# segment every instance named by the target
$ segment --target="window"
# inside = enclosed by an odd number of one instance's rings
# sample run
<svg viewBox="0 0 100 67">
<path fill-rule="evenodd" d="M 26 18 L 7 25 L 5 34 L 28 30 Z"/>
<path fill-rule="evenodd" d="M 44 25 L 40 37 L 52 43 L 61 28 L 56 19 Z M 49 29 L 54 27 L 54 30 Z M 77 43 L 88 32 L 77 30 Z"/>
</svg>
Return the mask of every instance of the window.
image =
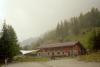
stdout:
<svg viewBox="0 0 100 67">
<path fill-rule="evenodd" d="M 64 52 L 63 53 L 64 55 Z"/>
<path fill-rule="evenodd" d="M 47 49 L 43 50 L 46 52 L 47 52 Z"/>
<path fill-rule="evenodd" d="M 60 52 L 57 52 L 57 54 L 60 54 Z"/>
<path fill-rule="evenodd" d="M 54 52 L 52 52 L 52 56 L 54 56 Z"/>
<path fill-rule="evenodd" d="M 49 56 L 49 53 L 48 54 Z"/>
<path fill-rule="evenodd" d="M 38 56 L 40 56 L 40 53 L 38 53 Z"/>
</svg>

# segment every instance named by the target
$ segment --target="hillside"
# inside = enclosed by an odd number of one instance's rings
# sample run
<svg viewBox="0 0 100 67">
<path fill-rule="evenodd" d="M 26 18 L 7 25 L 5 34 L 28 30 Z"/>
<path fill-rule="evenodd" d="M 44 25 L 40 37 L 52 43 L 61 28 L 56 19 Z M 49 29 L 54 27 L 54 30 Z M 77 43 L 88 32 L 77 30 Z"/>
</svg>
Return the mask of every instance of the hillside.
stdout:
<svg viewBox="0 0 100 67">
<path fill-rule="evenodd" d="M 20 41 L 20 45 L 21 47 L 28 46 L 32 45 L 33 41 L 34 43 L 37 42 L 38 38 L 29 38 L 25 40 L 21 42 Z"/>
<path fill-rule="evenodd" d="M 76 40 L 81 42 L 86 49 L 90 49 L 91 50 L 96 49 L 100 49 L 100 48 L 96 48 L 99 47 L 100 47 L 99 43 L 100 45 L 100 11 L 96 8 L 92 8 L 91 10 L 84 14 L 81 13 L 80 16 L 76 17 L 69 18 L 71 19 L 69 21 L 67 20 L 66 19 L 58 23 L 58 26 L 57 24 L 56 29 L 52 30 L 47 33 L 44 34 L 44 37 L 37 41 L 39 42 L 35 43 L 39 46 L 40 45 L 48 43 L 63 42 Z"/>
</svg>

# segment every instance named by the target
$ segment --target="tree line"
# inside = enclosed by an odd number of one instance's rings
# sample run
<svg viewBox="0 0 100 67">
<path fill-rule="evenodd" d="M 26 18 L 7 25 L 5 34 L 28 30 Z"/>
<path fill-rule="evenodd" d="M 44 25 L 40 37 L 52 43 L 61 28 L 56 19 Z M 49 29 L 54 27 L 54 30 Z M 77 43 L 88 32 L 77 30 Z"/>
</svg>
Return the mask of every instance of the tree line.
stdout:
<svg viewBox="0 0 100 67">
<path fill-rule="evenodd" d="M 58 23 L 56 29 L 50 31 L 44 34 L 43 37 L 40 38 L 37 43 L 32 43 L 35 44 L 37 45 L 35 46 L 34 47 L 34 48 L 40 46 L 38 45 L 49 43 L 64 42 L 69 41 L 73 41 L 77 40 L 81 42 L 85 48 L 92 50 L 99 50 L 100 48 L 100 11 L 96 8 L 92 8 L 91 10 L 84 14 L 82 13 L 77 17 L 73 17 L 69 19 L 71 20 L 66 20 L 66 19 Z"/>
</svg>

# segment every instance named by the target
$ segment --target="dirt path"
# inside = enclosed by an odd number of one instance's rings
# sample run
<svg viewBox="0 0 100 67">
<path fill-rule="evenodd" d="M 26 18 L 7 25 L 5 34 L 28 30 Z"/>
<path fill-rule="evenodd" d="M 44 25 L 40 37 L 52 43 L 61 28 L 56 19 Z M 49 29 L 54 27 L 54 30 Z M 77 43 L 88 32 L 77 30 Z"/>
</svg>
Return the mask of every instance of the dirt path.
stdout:
<svg viewBox="0 0 100 67">
<path fill-rule="evenodd" d="M 86 63 L 88 62 L 81 62 L 74 59 L 64 59 L 66 60 L 62 59 L 64 60 L 59 60 L 47 62 L 47 64 L 53 67 L 100 67 L 100 63 L 90 62 Z"/>
<path fill-rule="evenodd" d="M 6 67 L 100 67 L 100 63 L 90 62 L 81 62 L 74 59 L 63 59 L 59 60 L 54 60 L 47 62 L 26 62 L 20 63 L 10 64 Z"/>
</svg>

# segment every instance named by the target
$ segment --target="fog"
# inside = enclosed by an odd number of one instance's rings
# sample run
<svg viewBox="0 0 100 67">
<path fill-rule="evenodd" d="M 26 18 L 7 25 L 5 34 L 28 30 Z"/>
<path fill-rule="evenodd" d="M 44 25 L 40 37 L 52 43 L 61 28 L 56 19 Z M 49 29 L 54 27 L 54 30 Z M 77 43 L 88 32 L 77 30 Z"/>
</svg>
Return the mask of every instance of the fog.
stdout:
<svg viewBox="0 0 100 67">
<path fill-rule="evenodd" d="M 12 25 L 16 32 L 19 40 L 20 41 L 24 40 L 31 37 L 38 37 L 46 32 L 55 28 L 58 22 L 63 21 L 61 20 L 68 19 L 69 21 L 69 18 L 74 16 L 78 16 L 81 14 L 79 13 L 84 13 L 88 11 L 93 7 L 95 7 L 99 9 L 100 9 L 100 0 L 0 0 L 0 22 L 4 22 L 2 21 L 5 19 L 6 19 L 6 23 Z M 2 23 L 0 25 L 1 26 Z"/>
</svg>

